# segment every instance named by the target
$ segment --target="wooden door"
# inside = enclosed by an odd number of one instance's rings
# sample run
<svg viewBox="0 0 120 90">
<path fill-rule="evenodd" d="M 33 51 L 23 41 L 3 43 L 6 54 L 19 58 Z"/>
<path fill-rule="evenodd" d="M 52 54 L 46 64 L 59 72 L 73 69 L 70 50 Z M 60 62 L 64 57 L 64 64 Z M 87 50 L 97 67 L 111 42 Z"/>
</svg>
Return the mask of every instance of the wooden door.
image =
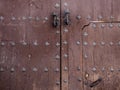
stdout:
<svg viewBox="0 0 120 90">
<path fill-rule="evenodd" d="M 63 16 L 65 10 L 69 10 L 70 14 L 70 18 L 71 22 L 70 25 L 65 25 L 61 26 L 62 38 L 62 86 L 62 90 L 119 90 L 120 88 L 120 84 L 119 86 L 120 80 L 120 65 L 119 67 L 120 61 L 120 21 L 119 23 L 120 18 L 119 14 L 120 12 L 119 5 L 120 1 L 118 0 L 62 0 L 62 7 L 61 11 Z"/>
<path fill-rule="evenodd" d="M 0 0 L 0 90 L 60 90 L 60 29 L 59 27 L 56 29 L 52 27 L 52 12 L 60 13 L 60 0 Z"/>
</svg>

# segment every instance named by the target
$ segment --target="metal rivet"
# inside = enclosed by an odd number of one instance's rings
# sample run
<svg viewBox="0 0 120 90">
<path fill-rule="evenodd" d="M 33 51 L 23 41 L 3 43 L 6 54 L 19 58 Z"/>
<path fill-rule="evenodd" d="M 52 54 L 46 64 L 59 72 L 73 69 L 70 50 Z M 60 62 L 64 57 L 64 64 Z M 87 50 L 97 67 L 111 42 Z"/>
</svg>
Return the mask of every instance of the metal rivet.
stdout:
<svg viewBox="0 0 120 90">
<path fill-rule="evenodd" d="M 11 42 L 9 43 L 13 46 L 15 46 L 15 42 Z"/>
<path fill-rule="evenodd" d="M 33 68 L 33 72 L 37 72 L 39 70 L 37 68 Z"/>
<path fill-rule="evenodd" d="M 89 74 L 87 72 L 85 75 L 85 78 L 88 78 L 89 76 Z"/>
<path fill-rule="evenodd" d="M 79 67 L 78 65 L 77 70 L 80 71 L 80 66 Z"/>
<path fill-rule="evenodd" d="M 105 71 L 105 68 L 103 66 L 102 71 Z"/>
<path fill-rule="evenodd" d="M 32 44 L 36 46 L 38 45 L 38 42 L 36 41 Z"/>
<path fill-rule="evenodd" d="M 120 45 L 120 41 L 119 40 L 118 45 Z"/>
<path fill-rule="evenodd" d="M 21 41 L 22 45 L 25 45 L 23 46 L 27 45 L 27 42 L 23 41 Z"/>
<path fill-rule="evenodd" d="M 92 27 L 95 28 L 97 27 L 96 24 L 92 24 Z"/>
<path fill-rule="evenodd" d="M 84 57 L 85 59 L 88 58 L 87 54 L 85 54 Z"/>
<path fill-rule="evenodd" d="M 56 85 L 60 85 L 60 82 L 58 81 L 56 81 Z"/>
<path fill-rule="evenodd" d="M 4 46 L 6 44 L 3 42 L 1 42 L 1 46 Z"/>
<path fill-rule="evenodd" d="M 11 20 L 13 20 L 13 21 L 17 19 L 14 17 L 12 17 Z"/>
<path fill-rule="evenodd" d="M 80 45 L 80 41 L 77 41 L 76 44 L 79 45 Z"/>
<path fill-rule="evenodd" d="M 90 14 L 89 16 L 88 14 L 87 19 L 90 20 L 91 18 Z"/>
<path fill-rule="evenodd" d="M 59 8 L 60 6 L 60 4 L 56 3 L 55 6 L 55 8 Z"/>
<path fill-rule="evenodd" d="M 44 71 L 47 72 L 48 72 L 48 68 L 44 68 Z"/>
<path fill-rule="evenodd" d="M 57 68 L 56 67 L 55 72 L 59 72 L 59 68 Z"/>
<path fill-rule="evenodd" d="M 35 17 L 35 20 L 38 21 L 41 19 L 39 17 Z"/>
<path fill-rule="evenodd" d="M 84 42 L 83 45 L 87 46 L 89 44 L 86 42 Z"/>
<path fill-rule="evenodd" d="M 67 84 L 67 80 L 63 80 L 65 84 L 66 82 Z"/>
<path fill-rule="evenodd" d="M 51 44 L 49 42 L 45 42 L 45 45 L 48 46 Z"/>
<path fill-rule="evenodd" d="M 45 17 L 45 20 L 48 21 L 48 17 Z"/>
<path fill-rule="evenodd" d="M 64 70 L 65 71 L 69 70 L 68 69 L 65 65 Z"/>
<path fill-rule="evenodd" d="M 95 42 L 93 42 L 93 46 L 96 46 L 98 44 Z"/>
<path fill-rule="evenodd" d="M 4 69 L 2 68 L 0 68 L 0 72 L 4 72 Z"/>
<path fill-rule="evenodd" d="M 0 19 L 1 21 L 5 19 L 4 18 L 3 16 L 0 16 Z"/>
<path fill-rule="evenodd" d="M 65 1 L 64 6 L 68 6 L 68 5 Z"/>
<path fill-rule="evenodd" d="M 68 32 L 68 29 L 66 28 L 65 27 L 64 32 Z"/>
<path fill-rule="evenodd" d="M 84 36 L 88 36 L 88 33 L 86 32 L 83 33 Z"/>
<path fill-rule="evenodd" d="M 100 19 L 104 18 L 100 15 L 98 17 L 98 19 L 102 20 Z"/>
<path fill-rule="evenodd" d="M 22 72 L 25 72 L 26 70 L 26 68 L 22 68 Z"/>
<path fill-rule="evenodd" d="M 14 72 L 16 70 L 13 68 L 11 68 L 11 72 Z"/>
<path fill-rule="evenodd" d="M 24 15 L 22 18 L 22 20 L 26 20 L 27 19 Z"/>
<path fill-rule="evenodd" d="M 66 54 L 63 55 L 65 56 L 63 57 L 68 58 L 68 55 Z"/>
<path fill-rule="evenodd" d="M 101 45 L 105 45 L 105 41 L 104 43 L 102 40 Z"/>
<path fill-rule="evenodd" d="M 60 59 L 60 56 L 58 55 L 55 56 L 56 59 Z"/>
<path fill-rule="evenodd" d="M 56 44 L 57 47 L 61 45 L 60 44 L 58 41 Z"/>
<path fill-rule="evenodd" d="M 30 20 L 34 17 L 31 16 L 29 16 L 28 19 Z"/>
<path fill-rule="evenodd" d="M 112 42 L 110 42 L 111 47 L 114 43 Z"/>
<path fill-rule="evenodd" d="M 111 67 L 110 70 L 112 72 L 115 70 Z"/>
<path fill-rule="evenodd" d="M 94 73 L 96 70 L 95 66 L 92 70 Z"/>
<path fill-rule="evenodd" d="M 63 44 L 66 45 L 69 43 L 67 41 L 63 41 Z"/>
<path fill-rule="evenodd" d="M 110 16 L 110 19 L 113 20 L 115 18 L 112 16 Z"/>
<path fill-rule="evenodd" d="M 81 16 L 79 15 L 76 17 L 79 21 L 81 18 Z"/>
<path fill-rule="evenodd" d="M 112 28 L 113 26 L 113 24 L 109 24 L 109 27 Z"/>
<path fill-rule="evenodd" d="M 106 26 L 103 24 L 101 24 L 101 28 L 104 28 Z"/>
<path fill-rule="evenodd" d="M 82 81 L 81 77 L 78 77 L 78 81 L 81 82 Z"/>
<path fill-rule="evenodd" d="M 57 29 L 56 34 L 60 34 L 60 31 L 58 30 Z"/>
<path fill-rule="evenodd" d="M 30 54 L 28 56 L 30 59 L 32 55 Z"/>
</svg>

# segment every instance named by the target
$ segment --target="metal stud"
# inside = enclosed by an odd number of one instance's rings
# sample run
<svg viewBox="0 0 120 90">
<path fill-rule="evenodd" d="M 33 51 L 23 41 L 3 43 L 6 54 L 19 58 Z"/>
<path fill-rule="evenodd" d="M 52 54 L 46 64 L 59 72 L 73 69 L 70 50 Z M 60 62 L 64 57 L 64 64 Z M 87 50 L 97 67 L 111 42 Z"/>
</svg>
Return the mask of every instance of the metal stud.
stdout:
<svg viewBox="0 0 120 90">
<path fill-rule="evenodd" d="M 60 85 L 60 81 L 56 81 L 56 85 Z"/>
<path fill-rule="evenodd" d="M 109 27 L 112 28 L 113 26 L 113 24 L 109 24 Z"/>
<path fill-rule="evenodd" d="M 26 72 L 26 68 L 22 68 L 22 72 Z"/>
<path fill-rule="evenodd" d="M 102 71 L 105 71 L 105 68 L 103 66 Z"/>
<path fill-rule="evenodd" d="M 101 45 L 105 45 L 105 41 L 104 43 L 102 40 Z"/>
<path fill-rule="evenodd" d="M 102 20 L 100 19 L 104 18 L 100 15 L 98 17 L 98 19 Z"/>
<path fill-rule="evenodd" d="M 22 18 L 22 20 L 26 20 L 27 19 L 24 15 Z"/>
<path fill-rule="evenodd" d="M 14 17 L 12 17 L 11 20 L 15 21 L 17 19 Z"/>
<path fill-rule="evenodd" d="M 81 82 L 82 81 L 81 77 L 78 77 L 78 81 Z"/>
<path fill-rule="evenodd" d="M 28 43 L 24 41 L 20 42 L 22 43 L 22 45 L 26 46 L 27 44 Z"/>
<path fill-rule="evenodd" d="M 28 54 L 28 56 L 30 59 L 32 55 L 30 54 Z"/>
<path fill-rule="evenodd" d="M 59 68 L 57 68 L 56 67 L 55 72 L 59 72 Z"/>
<path fill-rule="evenodd" d="M 0 19 L 1 21 L 5 19 L 4 18 L 3 16 L 0 16 Z"/>
<path fill-rule="evenodd" d="M 65 84 L 66 83 L 69 82 L 67 80 L 63 80 Z"/>
<path fill-rule="evenodd" d="M 36 41 L 32 44 L 36 46 L 38 45 L 38 42 Z"/>
<path fill-rule="evenodd" d="M 31 16 L 29 16 L 28 19 L 31 20 L 34 18 Z"/>
<path fill-rule="evenodd" d="M 120 45 L 120 41 L 119 40 L 118 45 Z"/>
<path fill-rule="evenodd" d="M 33 72 L 37 72 L 39 70 L 37 68 L 33 68 Z"/>
<path fill-rule="evenodd" d="M 83 33 L 84 36 L 88 36 L 88 33 L 86 32 Z"/>
<path fill-rule="evenodd" d="M 94 73 L 96 70 L 95 66 L 92 70 Z"/>
<path fill-rule="evenodd" d="M 111 47 L 113 44 L 113 42 L 110 42 Z"/>
<path fill-rule="evenodd" d="M 77 41 L 76 44 L 79 45 L 80 45 L 80 41 Z"/>
<path fill-rule="evenodd" d="M 61 45 L 60 44 L 58 41 L 56 44 L 57 47 Z"/>
<path fill-rule="evenodd" d="M 65 65 L 64 70 L 65 71 L 69 70 L 68 69 Z"/>
<path fill-rule="evenodd" d="M 65 27 L 64 32 L 66 32 L 67 34 L 68 30 L 67 27 L 66 29 Z"/>
<path fill-rule="evenodd" d="M 103 24 L 101 24 L 101 28 L 104 28 L 106 26 Z"/>
<path fill-rule="evenodd" d="M 0 68 L 0 72 L 4 72 L 4 69 L 2 68 Z"/>
<path fill-rule="evenodd" d="M 60 6 L 59 2 L 58 4 L 57 2 L 55 5 L 55 8 L 59 8 Z"/>
<path fill-rule="evenodd" d="M 15 42 L 11 42 L 9 43 L 13 46 L 15 46 Z"/>
<path fill-rule="evenodd" d="M 113 20 L 115 18 L 112 16 L 110 16 L 110 19 Z"/>
<path fill-rule="evenodd" d="M 77 70 L 80 71 L 80 66 L 79 67 L 78 65 Z"/>
<path fill-rule="evenodd" d="M 84 42 L 83 45 L 86 46 L 89 44 L 86 42 Z"/>
<path fill-rule="evenodd" d="M 96 46 L 98 44 L 95 42 L 93 42 L 93 46 Z"/>
<path fill-rule="evenodd" d="M 35 17 L 35 20 L 38 21 L 41 19 L 39 17 Z"/>
<path fill-rule="evenodd" d="M 16 70 L 13 68 L 11 68 L 11 72 L 14 72 Z"/>
<path fill-rule="evenodd" d="M 1 46 L 4 46 L 6 44 L 3 42 L 1 42 Z"/>
<path fill-rule="evenodd" d="M 91 18 L 90 14 L 89 16 L 88 14 L 87 19 L 90 20 Z"/>
<path fill-rule="evenodd" d="M 60 59 L 60 56 L 58 55 L 55 56 L 56 59 Z"/>
<path fill-rule="evenodd" d="M 48 21 L 48 17 L 45 17 L 45 20 Z"/>
<path fill-rule="evenodd" d="M 57 29 L 56 34 L 60 34 L 60 31 L 58 30 Z"/>
<path fill-rule="evenodd" d="M 68 55 L 66 54 L 63 55 L 65 56 L 63 57 L 68 58 Z"/>
<path fill-rule="evenodd" d="M 68 2 L 67 4 L 65 1 L 64 6 L 68 6 Z"/>
<path fill-rule="evenodd" d="M 48 46 L 51 44 L 49 42 L 45 42 L 45 45 Z"/>
<path fill-rule="evenodd" d="M 115 70 L 111 67 L 110 70 L 112 72 Z"/>
<path fill-rule="evenodd" d="M 81 18 L 81 16 L 79 15 L 75 17 L 77 18 L 76 19 L 80 20 Z"/>
<path fill-rule="evenodd" d="M 86 60 L 88 58 L 87 54 L 85 54 L 84 57 Z"/>
<path fill-rule="evenodd" d="M 93 23 L 92 26 L 94 28 L 96 28 L 97 27 L 95 23 Z"/>
<path fill-rule="evenodd" d="M 44 68 L 44 72 L 48 72 L 48 68 Z"/>
<path fill-rule="evenodd" d="M 63 44 L 66 45 L 69 43 L 67 41 L 63 41 Z"/>
</svg>

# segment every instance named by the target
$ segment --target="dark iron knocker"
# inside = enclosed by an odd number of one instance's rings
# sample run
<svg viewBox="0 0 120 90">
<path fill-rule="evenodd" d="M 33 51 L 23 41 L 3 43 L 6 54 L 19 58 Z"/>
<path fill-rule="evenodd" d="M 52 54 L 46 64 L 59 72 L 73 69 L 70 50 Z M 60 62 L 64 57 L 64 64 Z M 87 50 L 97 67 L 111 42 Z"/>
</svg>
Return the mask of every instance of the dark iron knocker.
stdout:
<svg viewBox="0 0 120 90">
<path fill-rule="evenodd" d="M 59 28 L 60 23 L 60 19 L 57 13 L 54 12 L 52 15 L 53 17 L 53 27 L 57 28 L 58 26 Z"/>
<path fill-rule="evenodd" d="M 68 10 L 67 9 L 64 13 L 64 25 L 69 25 L 70 23 L 70 11 Z"/>
</svg>

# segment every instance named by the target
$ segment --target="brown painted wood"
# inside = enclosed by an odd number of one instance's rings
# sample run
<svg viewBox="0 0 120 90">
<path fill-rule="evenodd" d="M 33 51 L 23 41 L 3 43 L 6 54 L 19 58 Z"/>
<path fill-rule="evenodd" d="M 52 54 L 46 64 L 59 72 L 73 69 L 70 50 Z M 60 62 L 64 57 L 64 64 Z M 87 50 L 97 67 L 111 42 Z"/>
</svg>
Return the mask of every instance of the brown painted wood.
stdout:
<svg viewBox="0 0 120 90">
<path fill-rule="evenodd" d="M 40 0 L 11 0 L 13 1 L 5 0 L 0 0 L 0 16 L 4 16 L 4 20 L 0 22 L 0 43 L 4 42 L 5 44 L 4 46 L 0 45 L 0 68 L 4 68 L 4 69 L 3 73 L 1 70 L 0 75 L 0 90 L 60 90 L 60 59 L 56 59 L 56 55 L 60 55 L 60 46 L 56 46 L 57 43 L 60 43 L 60 33 L 60 28 L 58 27 L 57 29 L 52 27 L 52 23 L 53 21 L 52 16 L 52 12 L 60 13 L 60 8 L 55 8 L 56 3 L 60 4 L 60 0 L 46 0 L 48 1 Z M 50 45 L 46 46 L 45 43 L 49 41 Z M 45 68 L 48 68 L 48 72 L 44 72 Z M 15 16 L 16 20 L 11 20 L 15 18 L 10 18 Z M 11 70 L 12 68 L 16 69 L 12 72 Z M 40 20 L 36 20 L 37 18 L 39 16 Z M 14 41 L 15 45 L 11 45 Z M 22 71 L 25 67 L 26 71 Z M 38 45 L 35 44 L 38 43 Z M 58 70 L 58 72 L 55 71 Z"/>
</svg>

